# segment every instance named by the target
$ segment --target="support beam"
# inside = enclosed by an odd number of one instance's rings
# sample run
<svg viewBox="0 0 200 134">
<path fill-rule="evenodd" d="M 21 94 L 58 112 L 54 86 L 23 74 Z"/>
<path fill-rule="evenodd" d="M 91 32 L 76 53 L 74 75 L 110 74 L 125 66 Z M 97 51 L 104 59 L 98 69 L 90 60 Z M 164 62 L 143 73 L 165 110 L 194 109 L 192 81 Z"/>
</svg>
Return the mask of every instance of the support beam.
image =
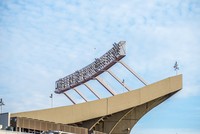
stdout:
<svg viewBox="0 0 200 134">
<path fill-rule="evenodd" d="M 76 88 L 72 88 L 85 100 L 87 102 L 89 101 L 82 95 L 80 91 L 79 92 Z"/>
<path fill-rule="evenodd" d="M 97 94 L 88 84 L 84 83 L 84 85 L 95 95 L 98 99 L 102 99 L 98 96 L 100 95 L 97 95 Z"/>
<path fill-rule="evenodd" d="M 147 108 L 146 105 L 146 104 L 141 105 L 136 107 L 125 116 L 120 120 L 122 121 L 117 122 L 117 123 L 113 129 L 111 129 L 113 130 L 107 133 L 109 134 L 113 134 L 120 133 L 124 132 L 125 129 L 127 133 L 131 133 L 130 132 L 134 126 L 139 120 L 140 119 L 148 112 L 155 107 L 160 104 L 171 96 L 172 94 L 171 95 L 167 95 L 159 98 L 155 100 L 153 100 L 149 102 L 147 102 L 148 106 Z"/>
<path fill-rule="evenodd" d="M 124 118 L 131 112 L 135 109 L 135 107 L 130 109 L 129 109 L 124 112 L 125 113 L 122 112 L 120 113 L 124 113 L 123 114 L 119 116 L 118 121 L 114 121 L 116 122 L 112 124 L 114 125 L 112 126 L 110 132 L 109 130 L 109 134 L 111 134 L 113 131 L 117 126 L 123 119 Z M 120 114 L 119 112 L 118 114 Z"/>
<path fill-rule="evenodd" d="M 113 96 L 116 95 L 116 94 L 108 84 L 106 84 L 104 80 L 98 76 L 96 77 L 95 77 L 98 82 L 112 94 Z"/>
<path fill-rule="evenodd" d="M 125 85 L 126 84 L 122 82 L 111 70 L 107 70 L 108 73 L 114 78 L 125 88 L 129 91 L 131 90 Z"/>
<path fill-rule="evenodd" d="M 74 104 L 76 104 L 74 100 L 73 102 L 73 100 L 67 93 L 63 92 L 64 95 Z"/>
<path fill-rule="evenodd" d="M 133 72 L 133 68 L 132 70 L 128 65 L 121 61 L 117 61 L 120 63 L 128 70 L 137 78 L 145 85 L 148 85 L 146 81 L 145 83 L 145 80 L 138 75 L 134 70 Z"/>
<path fill-rule="evenodd" d="M 87 129 L 89 129 L 89 131 L 93 131 L 92 130 L 97 124 L 99 124 L 100 121 L 103 121 L 103 118 L 105 118 L 105 116 L 100 117 L 102 118 L 98 118 L 98 120 L 95 120 L 95 123 Z"/>
</svg>

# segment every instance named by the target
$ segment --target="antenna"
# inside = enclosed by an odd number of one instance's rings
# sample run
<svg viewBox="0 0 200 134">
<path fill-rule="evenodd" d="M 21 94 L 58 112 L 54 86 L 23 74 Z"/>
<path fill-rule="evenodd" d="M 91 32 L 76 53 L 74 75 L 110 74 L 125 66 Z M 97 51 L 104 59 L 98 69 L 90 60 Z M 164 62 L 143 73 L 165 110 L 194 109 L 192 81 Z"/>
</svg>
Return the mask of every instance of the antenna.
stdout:
<svg viewBox="0 0 200 134">
<path fill-rule="evenodd" d="M 176 70 L 176 74 L 177 76 L 178 72 L 179 69 L 177 61 L 176 61 L 173 67 L 174 67 L 175 72 Z"/>
</svg>

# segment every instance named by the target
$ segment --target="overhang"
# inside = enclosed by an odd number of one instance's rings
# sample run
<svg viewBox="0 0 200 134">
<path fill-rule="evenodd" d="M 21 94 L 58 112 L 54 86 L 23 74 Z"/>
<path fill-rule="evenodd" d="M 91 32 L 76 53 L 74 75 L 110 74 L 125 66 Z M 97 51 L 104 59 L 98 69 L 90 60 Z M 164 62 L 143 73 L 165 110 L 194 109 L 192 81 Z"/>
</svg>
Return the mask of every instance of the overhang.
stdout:
<svg viewBox="0 0 200 134">
<path fill-rule="evenodd" d="M 11 117 L 23 117 L 41 120 L 58 123 L 69 124 L 71 124 L 88 120 L 100 117 L 109 115 L 128 109 L 139 106 L 146 103 L 166 95 L 174 93 L 182 89 L 182 75 L 178 75 L 176 76 L 170 77 L 160 81 L 154 83 L 143 87 L 139 89 L 130 91 L 125 93 L 114 96 L 111 97 L 84 103 L 67 106 L 60 107 L 48 109 L 32 111 L 27 112 L 15 113 L 11 114 Z"/>
</svg>

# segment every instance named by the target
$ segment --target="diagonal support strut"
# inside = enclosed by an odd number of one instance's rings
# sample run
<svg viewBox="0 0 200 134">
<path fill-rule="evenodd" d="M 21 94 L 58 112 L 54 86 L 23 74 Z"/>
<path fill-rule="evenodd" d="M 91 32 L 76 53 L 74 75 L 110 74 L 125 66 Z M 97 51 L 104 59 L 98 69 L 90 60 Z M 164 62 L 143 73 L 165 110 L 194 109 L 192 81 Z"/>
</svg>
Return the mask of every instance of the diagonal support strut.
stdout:
<svg viewBox="0 0 200 134">
<path fill-rule="evenodd" d="M 85 100 L 87 102 L 89 101 L 82 95 L 80 91 L 79 92 L 76 88 L 72 88 Z"/>
<path fill-rule="evenodd" d="M 109 91 L 113 96 L 117 94 L 111 89 L 113 88 L 109 87 L 109 85 L 105 83 L 105 81 L 101 78 L 98 76 L 96 77 L 95 77 L 98 82 L 106 89 L 108 90 L 106 91 Z"/>
<path fill-rule="evenodd" d="M 125 88 L 129 91 L 131 90 L 124 84 L 126 83 L 121 82 L 121 81 L 111 70 L 107 70 L 108 73 L 114 78 Z"/>
<path fill-rule="evenodd" d="M 128 70 L 137 78 L 145 85 L 148 85 L 146 81 L 145 83 L 145 80 L 138 75 L 135 71 L 132 71 L 134 70 L 130 68 L 127 64 L 122 61 L 117 61 L 120 63 Z"/>
<path fill-rule="evenodd" d="M 84 84 L 95 96 L 99 99 L 101 99 L 99 96 L 88 84 L 84 83 Z"/>
<path fill-rule="evenodd" d="M 64 95 L 74 104 L 76 104 L 74 100 L 73 102 L 73 100 L 67 93 L 63 92 Z"/>
</svg>

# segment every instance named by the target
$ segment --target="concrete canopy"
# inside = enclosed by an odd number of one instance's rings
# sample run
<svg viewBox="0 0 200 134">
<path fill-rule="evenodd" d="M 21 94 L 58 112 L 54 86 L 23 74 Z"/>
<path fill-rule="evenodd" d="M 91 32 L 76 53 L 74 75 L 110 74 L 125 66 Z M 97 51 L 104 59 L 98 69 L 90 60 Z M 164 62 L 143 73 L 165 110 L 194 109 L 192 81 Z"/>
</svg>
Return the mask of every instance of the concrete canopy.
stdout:
<svg viewBox="0 0 200 134">
<path fill-rule="evenodd" d="M 48 109 L 27 112 L 15 113 L 11 114 L 11 117 L 23 117 L 41 120 L 53 122 L 57 123 L 70 124 L 77 124 L 78 122 L 79 126 L 86 127 L 90 130 L 95 130 L 107 133 L 129 133 L 131 129 L 137 122 L 141 117 L 153 108 L 164 101 L 172 95 L 178 91 L 182 89 L 182 75 L 178 75 L 176 76 L 170 77 L 152 84 L 146 86 L 139 89 L 128 92 L 107 98 L 79 104 Z"/>
</svg>

